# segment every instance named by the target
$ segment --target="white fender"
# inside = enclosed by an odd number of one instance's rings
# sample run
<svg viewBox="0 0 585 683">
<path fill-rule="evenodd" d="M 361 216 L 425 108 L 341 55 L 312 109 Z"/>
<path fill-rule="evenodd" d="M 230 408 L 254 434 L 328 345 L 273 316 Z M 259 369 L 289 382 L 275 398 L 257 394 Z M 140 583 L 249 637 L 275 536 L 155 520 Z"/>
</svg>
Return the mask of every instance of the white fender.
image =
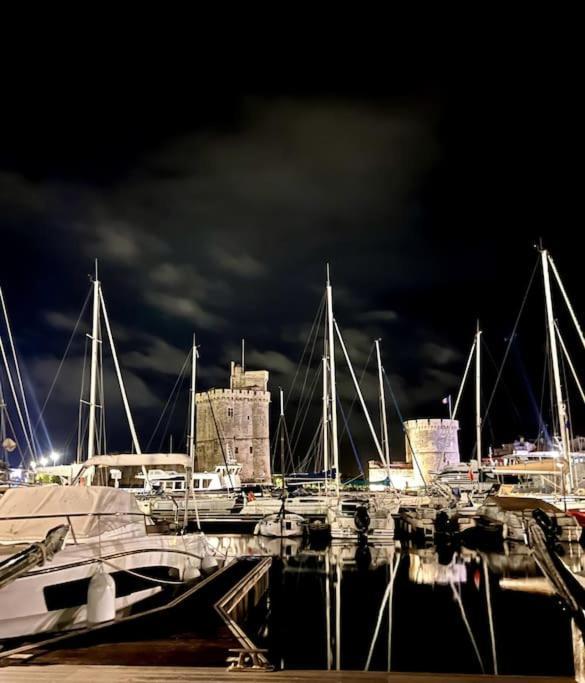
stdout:
<svg viewBox="0 0 585 683">
<path fill-rule="evenodd" d="M 105 572 L 102 565 L 97 573 L 91 578 L 88 589 L 87 600 L 87 621 L 91 624 L 97 624 L 115 619 L 116 609 L 115 583 L 111 575 Z"/>
</svg>

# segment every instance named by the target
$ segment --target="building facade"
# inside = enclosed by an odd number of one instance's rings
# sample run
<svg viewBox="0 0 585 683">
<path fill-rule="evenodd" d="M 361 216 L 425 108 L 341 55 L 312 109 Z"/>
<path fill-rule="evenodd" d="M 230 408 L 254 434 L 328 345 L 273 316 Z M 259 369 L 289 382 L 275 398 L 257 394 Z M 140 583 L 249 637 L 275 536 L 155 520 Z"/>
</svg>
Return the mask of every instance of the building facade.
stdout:
<svg viewBox="0 0 585 683">
<path fill-rule="evenodd" d="M 224 459 L 238 461 L 242 466 L 241 478 L 243 482 L 271 483 L 269 428 L 269 415 L 270 393 L 267 388 L 269 373 L 263 370 L 257 371 L 246 370 L 232 361 L 230 369 L 230 389 L 214 389 L 196 394 L 197 417 L 196 440 L 196 466 L 199 471 L 209 471 L 219 464 L 224 464 Z"/>
</svg>

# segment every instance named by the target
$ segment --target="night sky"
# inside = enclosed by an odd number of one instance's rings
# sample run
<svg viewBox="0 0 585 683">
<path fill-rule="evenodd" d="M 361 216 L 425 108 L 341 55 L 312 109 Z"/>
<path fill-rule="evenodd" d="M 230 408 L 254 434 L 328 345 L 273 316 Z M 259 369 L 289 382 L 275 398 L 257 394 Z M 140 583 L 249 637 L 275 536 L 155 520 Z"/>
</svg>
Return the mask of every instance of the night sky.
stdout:
<svg viewBox="0 0 585 683">
<path fill-rule="evenodd" d="M 479 316 L 486 343 L 484 395 L 487 400 L 536 258 L 533 245 L 540 237 L 551 251 L 577 311 L 583 321 L 581 185 L 584 174 L 571 163 L 582 158 L 582 110 L 568 69 L 522 56 L 454 70 L 440 68 L 432 59 L 415 67 L 405 55 L 401 62 L 379 56 L 375 78 L 367 65 L 344 78 L 296 77 L 294 87 L 272 77 L 261 86 L 244 87 L 218 77 L 212 89 L 198 80 L 196 70 L 154 72 L 137 62 L 124 69 L 101 65 L 79 79 L 61 70 L 38 70 L 6 97 L 0 156 L 0 231 L 3 257 L 0 277 L 30 389 L 39 404 L 43 403 L 88 290 L 88 277 L 96 258 L 139 434 L 144 449 L 196 333 L 200 347 L 199 389 L 227 385 L 229 360 L 239 358 L 240 338 L 246 337 L 248 367 L 269 369 L 272 388 L 289 387 L 322 294 L 326 262 L 331 263 L 336 315 L 359 375 L 375 338 L 381 337 L 384 363 L 405 418 L 447 416 L 441 399 L 449 393 L 455 395 Z M 544 314 L 541 279 L 538 273 L 484 434 L 487 445 L 537 433 L 534 405 L 540 403 L 544 345 Z M 82 333 L 75 340 L 44 416 L 53 445 L 73 457 L 84 343 Z M 130 447 L 109 361 L 106 369 L 109 448 L 116 452 Z M 461 453 L 467 458 L 473 445 L 473 392 L 469 386 L 462 411 Z M 363 463 L 375 453 L 356 405 L 350 424 Z M 177 445 L 183 441 L 189 387 L 185 383 L 169 428 Z M 579 372 L 585 356 L 557 297 L 560 321 Z M 569 379 L 575 432 L 585 433 L 585 414 Z M 403 445 L 396 414 L 390 408 L 393 456 L 402 457 Z M 348 408 L 354 396 L 344 366 L 339 360 L 341 399 Z M 377 416 L 374 363 L 364 382 L 371 411 Z M 344 470 L 350 474 L 357 469 L 346 440 L 343 446 Z M 158 449 L 162 433 L 157 434 L 150 449 Z M 294 399 L 289 406 L 289 422 L 294 420 Z"/>
</svg>

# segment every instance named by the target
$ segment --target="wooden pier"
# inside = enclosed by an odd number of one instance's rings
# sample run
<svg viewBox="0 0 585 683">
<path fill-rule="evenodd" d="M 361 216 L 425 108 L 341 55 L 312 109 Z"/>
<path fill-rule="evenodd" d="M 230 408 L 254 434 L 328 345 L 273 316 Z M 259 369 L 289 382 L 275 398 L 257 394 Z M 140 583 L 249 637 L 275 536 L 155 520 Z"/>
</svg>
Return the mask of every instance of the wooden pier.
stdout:
<svg viewBox="0 0 585 683">
<path fill-rule="evenodd" d="M 573 678 L 544 676 L 540 677 L 446 674 L 364 672 L 348 671 L 300 671 L 294 670 L 275 672 L 229 672 L 224 668 L 127 666 L 52 665 L 54 666 L 36 666 L 14 667 L 0 669 L 0 683 L 89 683 L 172 683 L 235 683 L 240 682 L 255 683 L 259 681 L 271 683 L 350 683 L 354 681 L 360 683 L 527 683 L 531 681 L 538 683 L 570 683 Z"/>
</svg>

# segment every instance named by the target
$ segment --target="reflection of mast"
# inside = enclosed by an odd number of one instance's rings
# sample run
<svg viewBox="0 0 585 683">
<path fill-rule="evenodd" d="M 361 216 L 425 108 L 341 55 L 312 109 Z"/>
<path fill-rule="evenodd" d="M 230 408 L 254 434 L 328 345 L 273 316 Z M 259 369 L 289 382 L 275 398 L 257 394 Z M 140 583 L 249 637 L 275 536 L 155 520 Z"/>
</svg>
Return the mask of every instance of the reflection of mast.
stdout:
<svg viewBox="0 0 585 683">
<path fill-rule="evenodd" d="M 325 593 L 326 625 L 326 660 L 327 670 L 331 670 L 332 666 L 331 628 L 331 591 L 330 568 L 329 552 L 325 552 Z"/>
<path fill-rule="evenodd" d="M 341 668 L 341 592 L 342 570 L 340 558 L 337 560 L 336 567 L 336 589 L 335 612 L 335 651 L 336 669 L 338 672 Z"/>
</svg>

